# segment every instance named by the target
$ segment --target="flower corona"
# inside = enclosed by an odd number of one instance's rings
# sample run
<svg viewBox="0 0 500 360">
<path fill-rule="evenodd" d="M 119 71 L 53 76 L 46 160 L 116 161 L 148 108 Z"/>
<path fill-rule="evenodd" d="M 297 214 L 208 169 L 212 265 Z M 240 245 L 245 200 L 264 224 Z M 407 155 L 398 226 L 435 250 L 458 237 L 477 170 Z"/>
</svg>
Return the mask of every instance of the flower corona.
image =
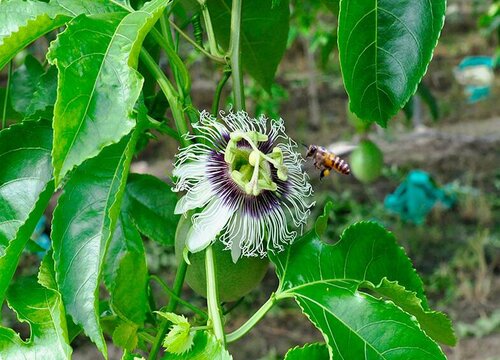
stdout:
<svg viewBox="0 0 500 360">
<path fill-rule="evenodd" d="M 306 174 L 302 170 L 302 156 L 295 152 L 296 144 L 286 135 L 283 120 L 269 120 L 262 116 L 258 119 L 252 119 L 243 111 L 225 114 L 221 113 L 221 123 L 205 111 L 200 114 L 200 121 L 193 125 L 195 134 L 186 135 L 192 144 L 180 150 L 173 173 L 176 180 L 174 191 L 186 191 L 185 195 L 177 202 L 175 213 L 182 214 L 195 209 L 202 209 L 192 216 L 192 227 L 187 236 L 186 245 L 190 252 L 200 252 L 218 238 L 230 250 L 235 263 L 240 256 L 265 256 L 268 248 L 279 251 L 284 249 L 284 244 L 290 244 L 305 225 L 312 205 L 307 199 L 313 193 Z"/>
</svg>

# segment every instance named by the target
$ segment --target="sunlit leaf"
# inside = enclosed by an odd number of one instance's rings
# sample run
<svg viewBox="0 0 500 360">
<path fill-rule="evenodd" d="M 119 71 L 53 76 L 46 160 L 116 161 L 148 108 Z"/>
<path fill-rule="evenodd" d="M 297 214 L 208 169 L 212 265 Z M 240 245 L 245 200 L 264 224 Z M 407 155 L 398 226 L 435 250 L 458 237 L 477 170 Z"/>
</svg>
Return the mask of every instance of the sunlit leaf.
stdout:
<svg viewBox="0 0 500 360">
<path fill-rule="evenodd" d="M 124 200 L 124 205 L 132 220 L 142 234 L 153 240 L 165 245 L 173 245 L 179 216 L 174 214 L 175 205 L 177 201 L 177 195 L 172 191 L 170 186 L 156 177 L 150 175 L 136 174 L 131 174 L 126 189 L 126 196 Z"/>
<path fill-rule="evenodd" d="M 349 95 L 351 110 L 360 118 L 368 122 L 376 122 L 385 127 L 388 120 L 401 109 L 415 91 L 427 68 L 444 22 L 445 8 L 445 0 L 414 1 L 382 0 L 361 1 L 353 0 L 341 0 L 338 31 L 338 39 L 340 60 L 345 87 Z"/>
<path fill-rule="evenodd" d="M 421 308 L 427 310 L 428 306 L 420 280 L 404 252 L 396 243 L 393 236 L 375 223 L 362 223 L 353 224 L 343 234 L 340 241 L 334 245 L 322 243 L 315 232 L 310 232 L 297 241 L 284 252 L 271 255 L 271 260 L 275 263 L 280 282 L 277 298 L 294 297 L 306 315 L 322 333 L 334 357 L 364 359 L 372 358 L 437 359 L 446 359 L 438 345 L 422 330 L 420 325 L 414 317 L 396 305 L 401 299 L 401 294 L 386 292 L 382 296 L 395 295 L 388 302 L 360 289 L 367 284 L 380 284 L 385 277 L 392 281 L 396 281 L 414 296 L 420 303 Z M 441 328 L 452 333 L 448 322 Z M 405 310 L 413 310 L 408 305 Z"/>
<path fill-rule="evenodd" d="M 31 333 L 30 339 L 26 342 L 21 339 L 18 334 L 11 329 L 0 327 L 0 359 L 46 359 L 57 360 L 70 359 L 72 350 L 69 343 L 64 310 L 59 293 L 50 286 L 55 285 L 53 281 L 53 262 L 49 259 L 42 264 L 39 277 L 44 286 L 37 282 L 35 277 L 21 278 L 15 281 L 11 286 L 7 294 L 8 304 L 17 314 L 19 320 L 29 322 Z"/>
<path fill-rule="evenodd" d="M 113 333 L 112 339 L 114 344 L 120 347 L 129 351 L 133 351 L 137 347 L 138 343 L 138 338 L 137 331 L 138 329 L 137 325 L 126 323 L 122 323 L 116 327 Z"/>
<path fill-rule="evenodd" d="M 47 3 L 41 1 L 9 0 L 0 2 L 0 69 L 4 67 L 18 52 L 35 40 L 53 30 L 64 25 L 74 17 L 80 14 L 95 14 L 116 11 L 122 8 L 115 3 L 107 0 L 53 0 Z"/>
<path fill-rule="evenodd" d="M 130 13 L 118 12 L 89 17 L 81 15 L 74 19 L 67 28 L 50 47 L 47 57 L 51 63 L 56 65 L 59 71 L 59 79 L 57 97 L 54 112 L 54 136 L 53 159 L 55 181 L 58 186 L 62 179 L 74 167 L 80 165 L 84 160 L 96 156 L 105 146 L 116 143 L 133 129 L 135 123 L 132 111 L 141 91 L 143 78 L 136 70 L 140 48 L 145 37 L 169 2 L 162 0 L 153 0 L 142 7 L 140 11 Z"/>
<path fill-rule="evenodd" d="M 198 331 L 194 337 L 194 344 L 190 351 L 183 354 L 178 354 L 166 353 L 162 359 L 165 360 L 230 360 L 233 358 L 220 342 L 212 334 L 205 331 Z"/>
<path fill-rule="evenodd" d="M 0 270 L 0 303 L 3 302 L 4 295 L 16 269 L 21 254 L 45 209 L 54 189 L 50 152 L 52 144 L 52 130 L 49 122 L 25 122 L 11 127 L 0 132 Z"/>
<path fill-rule="evenodd" d="M 103 259 L 119 215 L 121 200 L 132 155 L 134 151 L 136 137 L 127 136 L 117 144 L 107 147 L 95 158 L 89 160 L 78 168 L 65 186 L 54 213 L 51 238 L 53 242 L 54 254 L 58 284 L 68 314 L 72 316 L 75 323 L 82 326 L 85 332 L 104 354 L 106 354 L 106 346 L 99 323 L 98 302 L 98 289 L 100 281 Z"/>
<path fill-rule="evenodd" d="M 307 344 L 302 347 L 296 347 L 288 351 L 285 356 L 285 360 L 305 360 L 303 359 L 312 360 L 325 360 L 330 358 L 327 346 L 324 344 L 317 343 L 313 344 Z"/>
<path fill-rule="evenodd" d="M 70 13 L 56 4 L 37 1 L 22 1 L 11 0 L 0 2 L 0 69 L 4 67 L 16 54 L 26 46 L 41 36 L 63 25 L 72 17 Z"/>
<path fill-rule="evenodd" d="M 452 346 L 456 344 L 456 338 L 454 334 L 451 322 L 447 316 L 441 312 L 425 310 L 422 308 L 421 301 L 414 292 L 407 291 L 404 287 L 400 286 L 397 282 L 393 282 L 383 279 L 381 283 L 376 286 L 369 285 L 368 288 L 383 296 L 392 300 L 400 308 L 416 317 L 421 327 L 429 337 L 441 343 Z"/>
<path fill-rule="evenodd" d="M 288 0 L 282 0 L 273 7 L 270 0 L 254 0 L 242 2 L 241 19 L 241 56 L 244 69 L 269 92 L 278 66 L 285 52 L 288 37 L 290 12 Z M 209 0 L 207 2 L 217 40 L 224 49 L 228 48 L 230 36 L 231 0 Z"/>
</svg>

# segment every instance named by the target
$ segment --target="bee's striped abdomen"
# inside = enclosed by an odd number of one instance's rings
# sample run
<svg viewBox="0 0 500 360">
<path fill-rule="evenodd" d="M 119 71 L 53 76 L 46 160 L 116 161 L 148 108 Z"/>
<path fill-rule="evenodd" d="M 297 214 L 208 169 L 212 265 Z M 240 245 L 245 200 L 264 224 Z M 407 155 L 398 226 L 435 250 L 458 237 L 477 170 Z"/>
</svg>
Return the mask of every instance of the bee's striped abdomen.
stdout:
<svg viewBox="0 0 500 360">
<path fill-rule="evenodd" d="M 345 175 L 349 175 L 350 173 L 350 168 L 347 162 L 344 161 L 344 160 L 337 156 L 335 156 L 332 163 L 332 168 L 338 172 Z"/>
</svg>

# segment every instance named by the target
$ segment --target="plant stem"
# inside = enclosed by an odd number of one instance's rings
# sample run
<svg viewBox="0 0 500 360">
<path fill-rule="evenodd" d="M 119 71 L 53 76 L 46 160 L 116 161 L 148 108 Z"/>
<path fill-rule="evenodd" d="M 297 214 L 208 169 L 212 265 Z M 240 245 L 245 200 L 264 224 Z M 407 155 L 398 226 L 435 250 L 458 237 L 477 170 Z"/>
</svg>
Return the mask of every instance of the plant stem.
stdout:
<svg viewBox="0 0 500 360">
<path fill-rule="evenodd" d="M 171 298 L 175 298 L 178 302 L 186 307 L 195 313 L 199 315 L 205 319 L 208 319 L 208 314 L 202 310 L 186 301 L 181 298 L 171 289 L 168 286 L 162 279 L 155 275 L 150 275 L 150 280 L 153 280 L 157 282 L 169 296 Z"/>
<path fill-rule="evenodd" d="M 187 96 L 190 92 L 191 83 L 189 75 L 185 65 L 176 52 L 172 44 L 168 40 L 163 37 L 159 31 L 153 28 L 150 34 L 157 44 L 164 50 L 166 54 L 175 76 L 176 81 L 179 86 L 181 90 L 179 95 Z"/>
<path fill-rule="evenodd" d="M 175 30 L 186 40 L 198 50 L 212 60 L 218 63 L 224 64 L 225 62 L 224 58 L 220 57 L 221 56 L 214 55 L 198 45 L 194 40 L 181 29 L 171 20 L 170 19 L 170 23 Z"/>
<path fill-rule="evenodd" d="M 3 129 L 6 127 L 6 123 L 7 107 L 9 99 L 10 87 L 11 80 L 13 67 L 12 65 L 12 61 L 9 62 L 8 71 L 8 76 L 7 80 L 6 89 L 4 100 L 2 116 L 2 125 L 1 129 Z"/>
<path fill-rule="evenodd" d="M 230 42 L 229 47 L 231 68 L 232 70 L 233 84 L 234 102 L 235 110 L 245 110 L 245 102 L 243 78 L 241 66 L 240 46 L 241 42 L 240 36 L 241 34 L 241 18 L 242 0 L 232 0 L 230 35 Z"/>
<path fill-rule="evenodd" d="M 166 310 L 168 312 L 174 312 L 177 306 L 178 302 L 177 297 L 178 298 L 183 286 L 186 273 L 188 265 L 182 259 L 177 270 L 175 280 L 174 279 L 173 292 L 177 298 L 172 297 L 169 300 Z M 160 323 L 159 330 L 156 336 L 149 355 L 148 360 L 155 360 L 157 356 L 169 326 L 170 322 L 166 319 L 162 319 L 162 322 Z"/>
<path fill-rule="evenodd" d="M 214 259 L 212 246 L 208 246 L 206 250 L 205 262 L 207 285 L 207 303 L 209 318 L 216 338 L 223 344 L 225 344 L 225 335 L 221 317 L 221 313 L 219 305 L 216 272 L 216 264 Z"/>
<path fill-rule="evenodd" d="M 233 342 L 239 339 L 249 332 L 265 315 L 275 304 L 277 301 L 275 294 L 273 293 L 267 301 L 261 307 L 257 312 L 252 315 L 253 316 L 239 328 L 226 336 L 227 343 Z"/>
<path fill-rule="evenodd" d="M 160 18 L 160 24 L 162 36 L 168 45 L 168 47 L 172 51 L 166 55 L 171 63 L 174 58 L 180 59 L 178 56 L 176 47 L 175 47 L 173 38 L 168 17 L 165 11 Z M 179 73 L 185 68 L 183 63 L 182 66 L 171 64 L 172 71 L 174 75 L 179 93 L 182 98 L 185 94 L 185 92 L 188 93 L 190 89 L 188 88 L 184 92 L 184 85 L 185 79 L 183 79 Z M 173 52 L 175 56 L 172 55 Z"/>
<path fill-rule="evenodd" d="M 180 137 L 178 133 L 173 129 L 163 122 L 157 120 L 148 115 L 147 118 L 149 122 L 149 127 L 169 136 L 175 140 L 179 142 L 181 138 Z"/>
<path fill-rule="evenodd" d="M 219 109 L 220 99 L 221 93 L 227 81 L 231 75 L 231 70 L 230 68 L 226 68 L 223 73 L 223 75 L 217 86 L 215 93 L 214 100 L 212 106 L 212 115 L 216 117 Z"/>
<path fill-rule="evenodd" d="M 166 76 L 148 52 L 142 47 L 140 55 L 143 62 L 158 83 L 166 98 L 170 105 L 171 110 L 178 132 L 181 136 L 180 141 L 183 147 L 189 146 L 190 142 L 183 136 L 189 132 L 182 108 L 181 102 L 174 88 Z"/>
<path fill-rule="evenodd" d="M 137 335 L 144 340 L 150 343 L 154 343 L 155 338 L 152 336 L 144 332 L 137 332 Z"/>
<path fill-rule="evenodd" d="M 223 55 L 219 52 L 211 20 L 210 14 L 208 8 L 206 4 L 206 0 L 198 0 L 201 8 L 202 14 L 203 20 L 204 18 L 205 28 L 207 33 L 207 37 L 209 42 L 209 46 L 210 52 L 213 56 L 220 57 Z"/>
</svg>

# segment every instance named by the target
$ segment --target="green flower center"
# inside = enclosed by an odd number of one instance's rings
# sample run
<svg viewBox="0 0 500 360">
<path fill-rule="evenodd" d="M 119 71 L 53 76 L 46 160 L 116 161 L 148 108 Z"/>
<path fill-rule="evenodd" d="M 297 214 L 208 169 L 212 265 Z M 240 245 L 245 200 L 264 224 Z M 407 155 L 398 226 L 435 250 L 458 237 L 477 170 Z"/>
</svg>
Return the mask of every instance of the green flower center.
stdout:
<svg viewBox="0 0 500 360">
<path fill-rule="evenodd" d="M 276 169 L 278 178 L 283 181 L 287 180 L 287 169 L 283 162 L 283 155 L 280 147 L 274 147 L 270 154 L 265 154 L 258 149 L 258 144 L 268 140 L 268 136 L 264 134 L 254 131 L 248 132 L 243 132 L 238 130 L 230 134 L 230 139 L 226 148 L 224 160 L 229 166 L 230 175 L 233 180 L 246 194 L 256 196 L 265 190 L 273 191 L 277 191 L 277 184 L 272 180 L 271 165 Z M 239 147 L 238 142 L 242 140 L 246 140 L 251 147 Z"/>
</svg>

